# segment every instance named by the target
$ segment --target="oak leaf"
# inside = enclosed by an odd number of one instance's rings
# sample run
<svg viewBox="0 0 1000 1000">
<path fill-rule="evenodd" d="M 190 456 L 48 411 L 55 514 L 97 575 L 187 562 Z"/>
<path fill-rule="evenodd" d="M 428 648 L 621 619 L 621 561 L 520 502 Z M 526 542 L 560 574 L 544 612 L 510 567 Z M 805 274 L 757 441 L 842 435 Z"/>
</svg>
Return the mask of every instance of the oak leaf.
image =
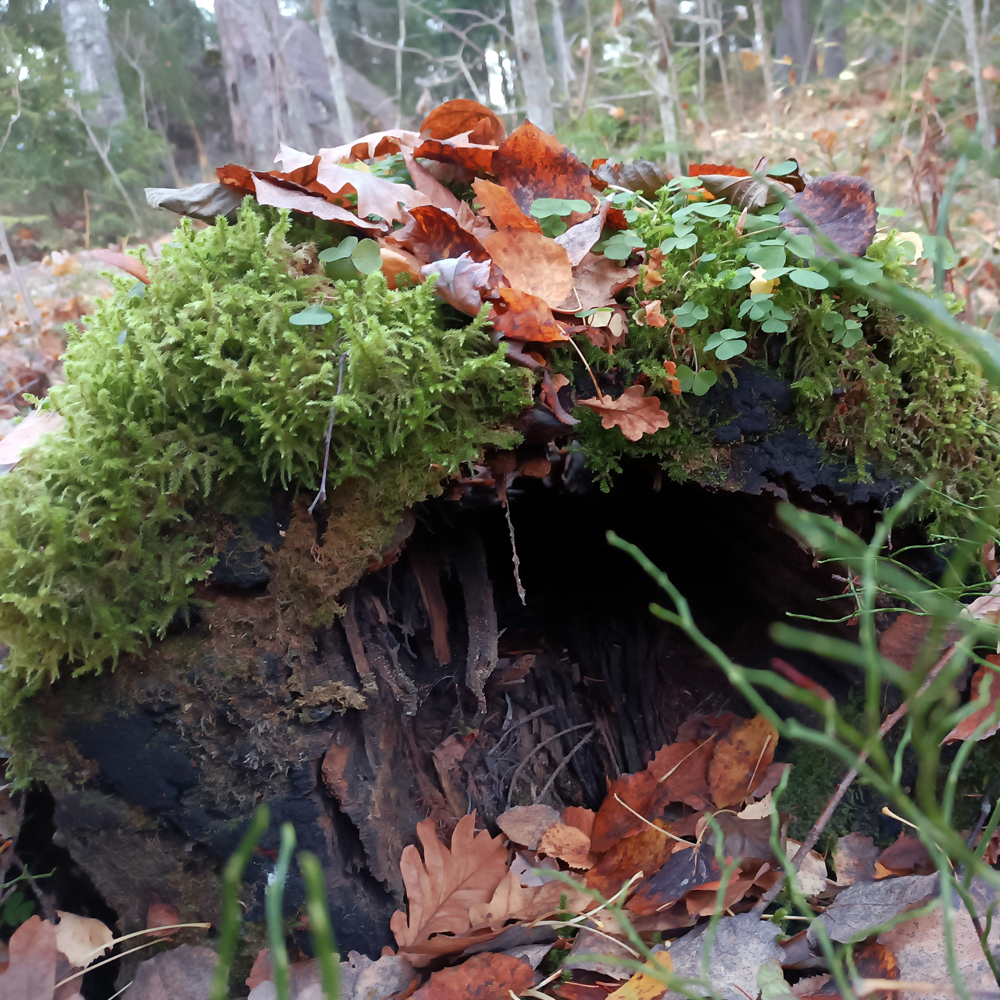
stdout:
<svg viewBox="0 0 1000 1000">
<path fill-rule="evenodd" d="M 385 275 L 388 288 L 394 290 L 400 287 L 401 281 L 408 281 L 410 286 L 422 283 L 424 278 L 421 272 L 422 262 L 414 255 L 400 248 L 389 247 L 380 242 L 381 271 Z"/>
<path fill-rule="evenodd" d="M 477 140 L 499 145 L 506 137 L 506 129 L 503 122 L 496 113 L 476 101 L 465 99 L 455 99 L 444 103 L 433 110 L 425 117 L 420 127 L 420 136 L 442 140 L 451 139 L 463 133 L 477 131 Z M 485 119 L 489 124 L 485 129 L 481 124 Z"/>
<path fill-rule="evenodd" d="M 876 200 L 872 188 L 863 178 L 840 172 L 835 172 L 814 180 L 792 199 L 791 208 L 803 214 L 844 251 L 855 256 L 863 256 L 874 239 L 877 226 Z M 797 235 L 811 235 L 811 231 L 786 207 L 778 215 L 788 232 Z M 817 244 L 816 251 L 819 256 L 830 256 L 830 252 Z"/>
<path fill-rule="evenodd" d="M 776 191 L 781 191 L 790 196 L 796 192 L 792 186 L 775 179 L 766 182 L 752 177 L 748 171 L 736 167 L 711 164 L 692 164 L 689 168 L 689 176 L 698 177 L 703 187 L 716 197 L 728 200 L 732 206 L 738 210 L 748 209 L 754 211 L 779 200 Z"/>
<path fill-rule="evenodd" d="M 466 224 L 462 217 L 463 209 L 471 216 L 471 211 L 468 206 L 458 198 L 409 152 L 403 151 L 403 160 L 409 172 L 415 188 L 429 198 L 431 203 L 438 208 L 447 210 L 454 215 L 462 228 L 471 231 L 470 225 Z"/>
<path fill-rule="evenodd" d="M 482 244 L 493 260 L 501 269 L 512 287 L 543 299 L 550 308 L 556 308 L 566 299 L 574 285 L 573 269 L 566 250 L 553 239 L 528 229 L 507 228 L 493 233 L 484 239 Z"/>
<path fill-rule="evenodd" d="M 537 850 L 542 837 L 549 828 L 560 822 L 560 814 L 550 806 L 542 804 L 527 806 L 518 806 L 501 813 L 497 818 L 497 825 L 513 842 L 533 850 Z"/>
<path fill-rule="evenodd" d="M 607 258 L 588 252 L 579 264 L 573 266 L 573 287 L 564 301 L 555 307 L 555 311 L 575 313 L 614 304 L 616 295 L 621 291 L 636 284 L 641 269 L 636 266 L 623 268 Z"/>
<path fill-rule="evenodd" d="M 508 189 L 523 212 L 530 213 L 532 203 L 538 198 L 579 199 L 593 203 L 589 168 L 554 136 L 544 132 L 526 119 L 499 147 L 493 156 L 492 171 L 502 185 Z M 578 222 L 583 217 L 575 214 L 570 219 Z"/>
<path fill-rule="evenodd" d="M 427 983 L 413 994 L 413 1000 L 507 1000 L 534 986 L 537 980 L 536 974 L 529 964 L 521 959 L 501 953 L 484 952 L 472 956 L 460 965 L 446 968 L 432 974 Z"/>
<path fill-rule="evenodd" d="M 759 779 L 772 762 L 778 738 L 776 729 L 764 716 L 760 714 L 729 731 L 718 743 L 709 771 L 710 788 L 716 805 L 723 808 L 742 803 L 759 783 Z"/>
<path fill-rule="evenodd" d="M 504 187 L 484 179 L 477 178 L 472 182 L 477 199 L 483 207 L 483 211 L 492 221 L 497 229 L 510 228 L 524 228 L 541 234 L 541 225 L 538 220 L 524 213 L 514 200 L 510 192 Z"/>
<path fill-rule="evenodd" d="M 446 259 L 458 258 L 467 252 L 474 261 L 486 261 L 489 256 L 480 241 L 462 227 L 454 216 L 435 206 L 428 205 L 415 207 L 405 225 L 390 235 L 389 241 L 408 250 L 425 263 Z"/>
<path fill-rule="evenodd" d="M 518 876 L 510 871 L 500 883 L 488 902 L 475 904 L 470 908 L 469 915 L 474 927 L 489 926 L 492 931 L 500 931 L 512 914 L 521 910 L 527 905 L 531 890 L 522 885 Z"/>
<path fill-rule="evenodd" d="M 618 427 L 628 440 L 637 441 L 645 434 L 651 434 L 670 425 L 669 415 L 660 408 L 660 400 L 655 396 L 645 397 L 643 388 L 640 384 L 628 387 L 616 400 L 609 396 L 604 396 L 600 399 L 580 399 L 578 403 L 593 410 L 601 416 L 603 429 Z"/>
<path fill-rule="evenodd" d="M 500 299 L 492 311 L 490 319 L 499 334 L 512 340 L 542 342 L 556 342 L 569 339 L 554 317 L 546 302 L 538 297 L 515 288 L 500 288 L 497 292 Z"/>
<path fill-rule="evenodd" d="M 972 739 L 977 728 L 996 714 L 998 701 L 1000 701 L 1000 671 L 984 665 L 978 668 L 972 678 L 970 702 L 976 701 L 980 696 L 980 690 L 986 678 L 990 678 L 989 692 L 986 705 L 972 713 L 960 722 L 943 740 L 945 744 Z M 994 735 L 1000 728 L 1000 720 L 995 719 L 975 739 L 982 740 Z M 992 654 L 985 658 L 995 666 L 1000 666 L 1000 656 Z"/>
<path fill-rule="evenodd" d="M 585 833 L 589 839 L 592 835 L 596 815 L 594 811 L 583 807 L 573 806 L 568 806 L 563 811 L 561 818 L 563 823 L 575 827 Z M 563 386 L 569 384 L 569 380 L 565 376 L 557 375 L 552 380 L 557 390 Z"/>
<path fill-rule="evenodd" d="M 423 860 L 415 846 L 409 844 L 402 852 L 400 870 L 406 890 L 409 912 L 396 911 L 391 917 L 390 926 L 401 949 L 424 942 L 436 934 L 464 935 L 472 927 L 468 911 L 474 904 L 488 901 L 508 871 L 508 854 L 503 835 L 493 839 L 488 832 L 475 833 L 475 812 L 462 817 L 453 833 L 450 850 L 439 841 L 432 819 L 417 824 L 417 835 L 423 846 Z"/>
<path fill-rule="evenodd" d="M 370 216 L 376 216 L 390 223 L 404 219 L 407 211 L 430 204 L 427 196 L 406 184 L 398 184 L 372 174 L 366 170 L 344 167 L 321 156 L 317 169 L 316 181 L 308 187 L 329 196 L 342 198 L 349 193 L 357 193 L 357 216 L 363 220 Z"/>
</svg>

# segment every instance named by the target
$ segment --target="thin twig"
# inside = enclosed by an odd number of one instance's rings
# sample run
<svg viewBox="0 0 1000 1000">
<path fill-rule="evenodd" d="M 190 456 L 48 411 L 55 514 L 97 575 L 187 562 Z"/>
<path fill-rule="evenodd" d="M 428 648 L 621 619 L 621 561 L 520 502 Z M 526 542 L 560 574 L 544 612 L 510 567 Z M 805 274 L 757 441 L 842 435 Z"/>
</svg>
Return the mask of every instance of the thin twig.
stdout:
<svg viewBox="0 0 1000 1000">
<path fill-rule="evenodd" d="M 536 797 L 533 804 L 538 804 L 548 792 L 561 772 L 570 762 L 576 753 L 590 740 L 593 735 L 593 728 L 585 734 L 572 750 L 557 766 L 541 791 Z"/>
<path fill-rule="evenodd" d="M 308 509 L 309 515 L 313 513 L 318 503 L 325 501 L 327 496 L 326 488 L 332 433 L 335 419 L 337 398 L 340 394 L 342 389 L 345 360 L 349 352 L 343 352 L 339 360 L 339 373 L 337 390 L 331 408 L 330 418 L 325 439 L 325 447 L 321 486 L 319 491 Z"/>
<path fill-rule="evenodd" d="M 518 778 L 523 769 L 535 754 L 557 739 L 569 733 L 589 726 L 593 726 L 593 723 L 582 723 L 563 730 L 534 747 L 521 762 L 515 770 L 510 783 L 508 791 L 507 802 L 508 808 L 511 808 L 513 792 Z"/>
</svg>

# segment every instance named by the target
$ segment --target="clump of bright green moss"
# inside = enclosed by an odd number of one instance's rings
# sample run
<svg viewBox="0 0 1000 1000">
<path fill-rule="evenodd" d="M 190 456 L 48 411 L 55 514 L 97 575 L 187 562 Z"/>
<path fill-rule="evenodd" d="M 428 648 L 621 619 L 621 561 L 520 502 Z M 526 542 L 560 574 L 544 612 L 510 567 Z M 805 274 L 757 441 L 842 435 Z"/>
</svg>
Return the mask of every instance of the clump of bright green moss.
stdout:
<svg viewBox="0 0 1000 1000">
<path fill-rule="evenodd" d="M 271 485 L 314 490 L 320 485 L 325 435 L 338 382 L 338 359 L 348 352 L 330 451 L 329 487 L 390 472 L 401 481 L 426 483 L 433 466 L 443 477 L 479 455 L 485 445 L 511 446 L 517 439 L 505 422 L 528 402 L 529 373 L 508 364 L 481 322 L 446 316 L 430 284 L 389 292 L 382 274 L 335 285 L 316 272 L 314 246 L 290 247 L 287 214 L 273 224 L 247 200 L 235 224 L 219 223 L 199 231 L 184 224 L 151 272 L 149 286 L 115 277 L 116 292 L 71 340 L 65 358 L 66 384 L 53 389 L 44 407 L 64 414 L 65 427 L 30 450 L 13 472 L 0 478 L 0 634 L 11 649 L 4 666 L 5 705 L 71 666 L 74 674 L 95 670 L 164 631 L 190 605 L 193 581 L 206 578 L 211 566 L 209 539 L 198 508 L 232 509 L 257 498 Z M 333 317 L 325 326 L 291 326 L 288 317 L 320 302 Z M 385 499 L 387 520 L 420 496 L 393 496 Z"/>
</svg>

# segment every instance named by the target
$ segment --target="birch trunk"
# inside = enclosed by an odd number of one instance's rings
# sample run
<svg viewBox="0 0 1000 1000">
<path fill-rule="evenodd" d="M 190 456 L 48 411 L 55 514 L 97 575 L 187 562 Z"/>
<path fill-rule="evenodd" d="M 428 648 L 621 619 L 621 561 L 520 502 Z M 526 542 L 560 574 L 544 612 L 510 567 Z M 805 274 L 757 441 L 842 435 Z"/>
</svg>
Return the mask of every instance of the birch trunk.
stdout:
<svg viewBox="0 0 1000 1000">
<path fill-rule="evenodd" d="M 974 0 L 958 0 L 965 36 L 967 53 L 973 77 L 980 135 L 983 147 L 989 151 L 995 144 L 989 105 L 982 77 L 979 38 L 977 32 L 975 8 Z"/>
<path fill-rule="evenodd" d="M 777 130 L 778 124 L 778 116 L 774 92 L 775 88 L 773 70 L 771 58 L 771 40 L 767 31 L 763 8 L 763 0 L 753 0 L 753 7 L 756 31 L 760 38 L 760 57 L 766 95 L 767 104 L 772 127 Z"/>
<path fill-rule="evenodd" d="M 328 69 L 331 87 L 340 130 L 345 142 L 350 141 L 357 136 L 347 95 L 342 64 L 339 55 L 335 34 L 327 11 L 326 0 L 311 0 Z M 405 31 L 405 16 L 401 5 L 400 10 L 400 19 L 401 31 Z M 397 59 L 402 59 L 401 47 L 397 53 Z M 402 98 L 401 92 L 397 97 L 401 104 Z M 397 72 L 401 77 L 401 67 Z"/>
<path fill-rule="evenodd" d="M 108 34 L 106 18 L 98 0 L 61 0 L 60 11 L 70 65 L 79 78 L 79 96 L 97 94 L 97 106 L 86 112 L 87 121 L 94 127 L 108 128 L 126 119 L 126 108 Z"/>
<path fill-rule="evenodd" d="M 536 0 L 511 0 L 511 11 L 515 40 L 519 53 L 520 75 L 526 99 L 528 118 L 540 128 L 548 132 L 554 132 L 555 127 L 551 96 L 551 83 L 548 74 L 537 13 Z"/>
<path fill-rule="evenodd" d="M 648 77 L 656 95 L 667 152 L 665 159 L 668 171 L 676 176 L 681 173 L 681 161 L 679 151 L 678 107 L 676 81 L 672 71 L 672 55 L 670 49 L 666 24 L 654 0 L 647 0 L 660 45 L 660 56 L 648 59 Z"/>
<path fill-rule="evenodd" d="M 566 37 L 561 5 L 561 0 L 550 0 L 552 7 L 552 24 L 555 43 L 560 90 L 564 100 L 569 102 L 571 94 L 571 84 L 574 78 L 568 44 Z"/>
</svg>

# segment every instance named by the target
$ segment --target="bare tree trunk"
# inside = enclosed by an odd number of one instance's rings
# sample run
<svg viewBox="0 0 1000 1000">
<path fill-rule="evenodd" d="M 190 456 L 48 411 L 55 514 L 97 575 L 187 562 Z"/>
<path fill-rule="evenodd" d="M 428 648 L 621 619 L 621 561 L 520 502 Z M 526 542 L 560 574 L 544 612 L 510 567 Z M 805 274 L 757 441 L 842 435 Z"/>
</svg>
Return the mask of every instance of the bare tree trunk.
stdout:
<svg viewBox="0 0 1000 1000">
<path fill-rule="evenodd" d="M 992 149 L 995 144 L 990 112 L 982 77 L 979 38 L 977 31 L 974 0 L 958 0 L 965 34 L 966 48 L 973 76 L 979 128 L 984 149 Z"/>
<path fill-rule="evenodd" d="M 312 145 L 312 135 L 308 119 L 308 96 L 302 83 L 287 66 L 283 54 L 284 39 L 292 19 L 282 17 L 276 0 L 216 0 L 215 9 L 234 138 L 240 158 L 251 167 L 270 167 L 281 140 L 305 149 Z"/>
<path fill-rule="evenodd" d="M 357 136 L 347 95 L 342 65 L 339 55 L 336 39 L 328 14 L 325 0 L 312 0 L 312 8 L 316 18 L 320 37 L 327 63 L 331 87 L 340 130 L 345 142 L 353 140 Z M 401 79 L 401 65 L 402 51 L 400 47 L 397 51 L 397 57 L 400 61 L 397 80 Z M 400 11 L 401 31 L 405 32 L 405 21 L 402 5 Z M 401 102 L 402 96 L 401 92 L 398 98 Z"/>
<path fill-rule="evenodd" d="M 706 133 L 710 131 L 706 110 L 706 74 L 707 52 L 707 12 L 705 0 L 698 0 L 698 22 L 699 42 L 698 46 L 699 62 L 698 105 L 700 119 L 705 127 Z"/>
<path fill-rule="evenodd" d="M 108 35 L 106 19 L 98 0 L 60 0 L 60 10 L 70 64 L 79 77 L 79 92 L 80 96 L 97 94 L 97 107 L 86 112 L 88 122 L 93 126 L 108 128 L 124 120 L 127 116 L 124 99 L 115 66 L 114 57 Z"/>
<path fill-rule="evenodd" d="M 666 157 L 666 165 L 669 172 L 675 175 L 681 174 L 681 162 L 679 148 L 678 106 L 676 81 L 672 73 L 672 59 L 666 25 L 654 0 L 647 0 L 660 44 L 660 56 L 648 60 L 649 78 L 656 95 L 667 152 Z"/>
<path fill-rule="evenodd" d="M 782 0 L 782 14 L 790 54 L 793 61 L 792 69 L 795 75 L 793 82 L 801 83 L 804 78 L 806 70 L 805 64 L 810 52 L 810 32 L 805 16 L 803 0 Z"/>
<path fill-rule="evenodd" d="M 763 7 L 763 0 L 753 0 L 753 7 L 756 31 L 760 39 L 760 57 L 768 108 L 772 126 L 776 130 L 778 126 L 778 116 L 774 92 L 775 88 L 772 62 L 771 57 L 771 40 L 767 30 Z"/>
<path fill-rule="evenodd" d="M 396 111 L 394 119 L 394 126 L 400 129 L 402 122 L 403 83 L 403 50 L 406 40 L 406 0 L 398 0 L 398 32 L 397 49 L 395 55 L 396 105 Z"/>
<path fill-rule="evenodd" d="M 723 30 L 723 12 L 721 2 L 714 3 L 714 14 L 717 26 L 717 37 L 713 43 L 714 50 L 717 57 L 728 118 L 730 122 L 735 121 L 735 116 L 730 85 L 728 78 L 727 62 L 729 54 L 728 47 L 728 40 Z"/>
<path fill-rule="evenodd" d="M 548 74 L 537 13 L 536 0 L 511 0 L 511 11 L 515 40 L 519 54 L 520 75 L 527 103 L 527 117 L 536 125 L 547 132 L 553 132 L 555 127 L 551 96 L 551 83 Z"/>
<path fill-rule="evenodd" d="M 561 0 L 550 0 L 552 7 L 552 24 L 555 43 L 560 89 L 563 99 L 568 102 L 571 94 L 571 84 L 574 77 L 562 14 Z"/>
</svg>

